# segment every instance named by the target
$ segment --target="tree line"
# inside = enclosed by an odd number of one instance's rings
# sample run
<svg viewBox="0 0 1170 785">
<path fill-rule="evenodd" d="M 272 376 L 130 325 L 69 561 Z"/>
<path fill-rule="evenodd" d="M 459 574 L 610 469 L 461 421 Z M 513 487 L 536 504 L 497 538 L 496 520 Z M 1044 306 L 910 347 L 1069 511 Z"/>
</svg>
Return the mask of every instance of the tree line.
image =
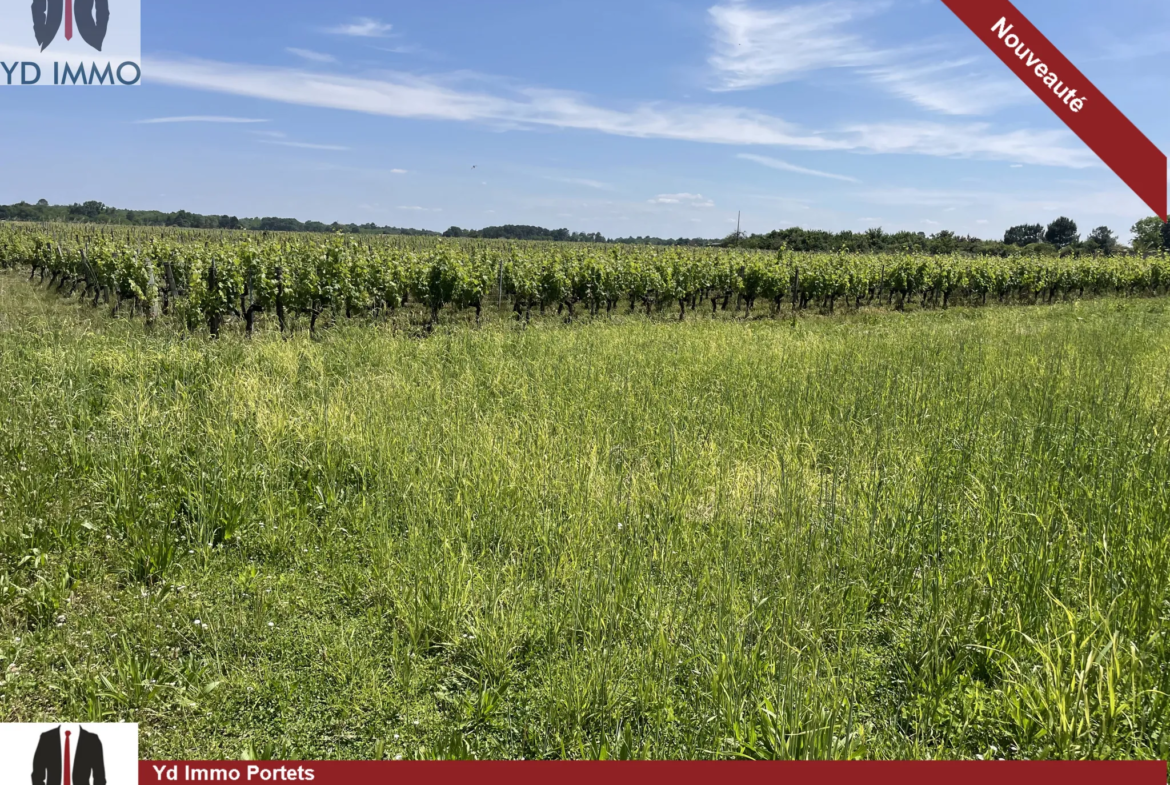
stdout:
<svg viewBox="0 0 1170 785">
<path fill-rule="evenodd" d="M 478 230 L 471 230 L 453 226 L 443 232 L 443 236 L 449 238 L 482 239 L 496 239 L 522 241 L 540 241 L 582 243 L 671 246 L 708 247 L 721 245 L 719 239 L 693 238 L 662 238 L 646 236 L 619 238 L 606 238 L 602 233 L 573 232 L 566 228 L 552 230 L 537 226 L 508 224 L 501 226 L 491 226 Z"/>
<path fill-rule="evenodd" d="M 904 251 L 935 254 L 961 253 L 1005 257 L 1024 252 L 1042 256 L 1054 256 L 1087 253 L 1107 256 L 1122 253 L 1151 253 L 1163 249 L 1170 250 L 1170 226 L 1155 217 L 1143 219 L 1131 228 L 1134 238 L 1132 246 L 1124 246 L 1108 226 L 1097 227 L 1082 239 L 1076 221 L 1061 216 L 1049 224 L 1024 224 L 1008 228 L 1002 241 L 959 235 L 945 229 L 929 236 L 925 233 L 907 231 L 888 233 L 878 226 L 863 232 L 844 231 L 837 233 L 796 227 L 748 236 L 734 233 L 723 240 L 721 245 L 766 250 L 786 249 L 807 252 L 843 252 L 874 253 Z"/>
<path fill-rule="evenodd" d="M 325 223 L 317 221 L 303 221 L 293 218 L 267 217 L 241 218 L 225 215 L 203 215 L 182 210 L 167 212 L 152 210 L 133 210 L 110 207 L 99 201 L 89 201 L 67 205 L 50 205 L 47 200 L 42 199 L 33 205 L 25 202 L 0 206 L 0 221 L 100 224 L 108 225 L 225 230 L 240 230 L 286 232 L 397 235 L 437 235 L 433 231 L 377 225 L 373 223 L 357 224 Z"/>
<path fill-rule="evenodd" d="M 1131 246 L 1124 246 L 1108 226 L 1097 227 L 1082 239 L 1076 221 L 1063 216 L 1048 224 L 1021 224 L 1008 229 L 1002 241 L 959 235 L 946 229 L 930 235 L 908 231 L 888 233 L 878 226 L 862 232 L 845 231 L 835 232 L 796 227 L 749 235 L 738 232 L 721 239 L 637 237 L 607 238 L 599 232 L 573 232 L 566 228 L 552 229 L 537 226 L 508 224 L 475 230 L 453 226 L 440 234 L 448 238 L 693 247 L 740 247 L 750 249 L 832 253 L 837 252 L 873 253 L 907 251 L 934 254 L 960 253 L 1006 257 L 1023 251 L 1045 257 L 1078 253 L 1109 255 L 1120 253 L 1149 253 L 1170 248 L 1170 226 L 1155 217 L 1145 218 L 1130 228 L 1134 238 Z M 224 215 L 202 215 L 182 210 L 174 212 L 118 209 L 97 201 L 53 206 L 43 199 L 32 205 L 26 202 L 0 206 L 0 221 L 75 223 L 201 229 L 330 234 L 436 236 L 441 233 L 425 230 L 367 224 L 342 224 L 274 217 L 246 218 Z"/>
</svg>

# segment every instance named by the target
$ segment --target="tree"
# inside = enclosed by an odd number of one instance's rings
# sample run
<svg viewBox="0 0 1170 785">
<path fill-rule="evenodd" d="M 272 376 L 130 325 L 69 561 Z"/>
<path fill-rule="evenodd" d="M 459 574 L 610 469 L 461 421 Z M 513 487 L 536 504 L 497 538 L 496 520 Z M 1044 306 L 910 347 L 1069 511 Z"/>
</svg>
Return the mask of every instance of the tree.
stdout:
<svg viewBox="0 0 1170 785">
<path fill-rule="evenodd" d="M 1057 253 L 1057 249 L 1053 245 L 1046 243 L 1034 243 L 1024 247 L 1026 252 L 1040 256 L 1055 256 Z"/>
<path fill-rule="evenodd" d="M 41 207 L 49 207 L 49 202 L 45 199 L 41 199 L 37 201 L 36 206 Z"/>
<path fill-rule="evenodd" d="M 1044 241 L 1044 227 L 1038 223 L 1033 225 L 1020 225 L 1010 228 L 1005 234 L 1004 243 L 1010 245 L 1025 246 Z"/>
<path fill-rule="evenodd" d="M 955 251 L 959 243 L 953 231 L 948 230 L 942 230 L 930 237 L 930 250 L 935 253 L 944 254 Z"/>
<path fill-rule="evenodd" d="M 1170 223 L 1163 222 L 1161 228 L 1161 235 L 1163 248 L 1170 251 Z"/>
<path fill-rule="evenodd" d="M 1140 253 L 1151 253 L 1162 247 L 1166 247 L 1163 234 L 1165 225 L 1158 217 L 1149 217 L 1139 221 L 1130 229 L 1134 236 L 1133 243 L 1134 251 Z"/>
<path fill-rule="evenodd" d="M 1071 219 L 1062 216 L 1051 223 L 1046 230 L 1044 238 L 1046 242 L 1059 248 L 1070 246 L 1079 241 L 1079 235 L 1076 223 Z"/>
<path fill-rule="evenodd" d="M 1115 250 L 1118 244 L 1117 238 L 1111 230 L 1106 226 L 1102 226 L 1093 230 L 1090 234 L 1086 243 L 1088 249 L 1094 251 L 1099 251 L 1107 255 L 1111 255 Z"/>
</svg>

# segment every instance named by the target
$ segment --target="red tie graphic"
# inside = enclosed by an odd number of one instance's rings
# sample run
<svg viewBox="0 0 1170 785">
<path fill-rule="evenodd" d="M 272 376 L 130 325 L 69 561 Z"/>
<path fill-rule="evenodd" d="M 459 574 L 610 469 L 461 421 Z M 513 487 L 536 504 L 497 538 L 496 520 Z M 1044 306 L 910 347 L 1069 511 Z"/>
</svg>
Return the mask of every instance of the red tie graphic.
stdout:
<svg viewBox="0 0 1170 785">
<path fill-rule="evenodd" d="M 70 762 L 70 739 L 71 731 L 67 730 L 65 732 L 64 761 L 62 785 L 70 785 L 71 781 Z M 68 0 L 67 1 L 68 8 Z"/>
<path fill-rule="evenodd" d="M 66 40 L 71 40 L 73 33 L 73 4 L 72 0 L 65 0 L 65 36 Z"/>
</svg>

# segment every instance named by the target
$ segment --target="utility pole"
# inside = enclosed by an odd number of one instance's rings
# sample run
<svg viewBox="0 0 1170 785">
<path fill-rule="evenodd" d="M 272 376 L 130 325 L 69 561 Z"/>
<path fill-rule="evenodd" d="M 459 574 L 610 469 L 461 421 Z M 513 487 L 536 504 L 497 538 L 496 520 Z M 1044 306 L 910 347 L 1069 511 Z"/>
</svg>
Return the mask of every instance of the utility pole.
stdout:
<svg viewBox="0 0 1170 785">
<path fill-rule="evenodd" d="M 741 234 L 740 228 L 741 224 L 741 211 L 737 211 L 737 219 L 736 242 L 737 249 L 739 246 Z"/>
</svg>

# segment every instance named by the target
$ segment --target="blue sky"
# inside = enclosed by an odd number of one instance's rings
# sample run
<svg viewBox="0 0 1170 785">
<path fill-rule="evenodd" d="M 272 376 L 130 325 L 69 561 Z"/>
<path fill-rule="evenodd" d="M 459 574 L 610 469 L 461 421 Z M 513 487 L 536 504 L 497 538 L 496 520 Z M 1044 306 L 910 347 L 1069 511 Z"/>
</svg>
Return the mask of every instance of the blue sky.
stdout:
<svg viewBox="0 0 1170 785">
<path fill-rule="evenodd" d="M 937 0 L 786 2 L 775 0 L 597 0 L 374 2 L 367 0 L 184 3 L 142 0 L 144 85 L 136 88 L 14 88 L 3 91 L 1 202 L 98 200 L 122 207 L 298 218 L 432 228 L 524 223 L 619 235 L 721 236 L 732 231 L 739 209 L 747 232 L 798 226 L 829 229 L 940 230 L 998 238 L 1008 225 L 1072 216 L 1084 232 L 1105 223 L 1121 234 L 1150 211 Z M 1169 150 L 1170 5 L 1161 0 L 1015 0 L 1018 7 L 1163 150 Z"/>
</svg>

